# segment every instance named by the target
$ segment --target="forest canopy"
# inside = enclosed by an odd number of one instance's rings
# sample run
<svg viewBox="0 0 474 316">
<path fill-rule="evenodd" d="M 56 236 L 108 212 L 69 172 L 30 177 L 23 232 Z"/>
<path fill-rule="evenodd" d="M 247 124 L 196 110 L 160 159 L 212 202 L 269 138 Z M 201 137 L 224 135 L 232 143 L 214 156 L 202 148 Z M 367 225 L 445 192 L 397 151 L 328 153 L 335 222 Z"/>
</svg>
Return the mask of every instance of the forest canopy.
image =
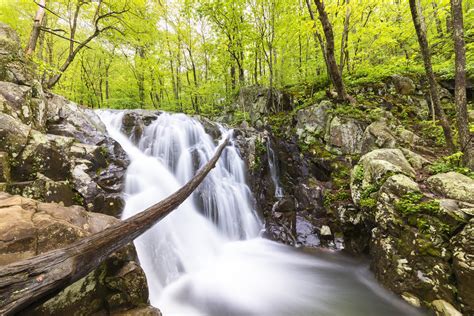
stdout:
<svg viewBox="0 0 474 316">
<path fill-rule="evenodd" d="M 32 27 L 39 8 L 44 8 L 37 45 L 31 57 L 38 66 L 44 85 L 77 102 L 91 107 L 126 108 L 151 108 L 192 113 L 214 114 L 232 100 L 240 87 L 254 85 L 293 89 L 313 87 L 315 91 L 326 89 L 330 82 L 323 52 L 327 44 L 314 1 L 305 0 L 59 0 L 55 1 L 5 0 L 0 3 L 0 21 L 9 24 L 18 32 L 25 48 L 29 40 Z M 348 86 L 377 81 L 396 73 L 424 73 L 423 63 L 411 14 L 408 0 L 325 0 L 324 6 L 333 28 L 335 57 L 344 82 Z M 455 54 L 452 36 L 453 27 L 449 0 L 420 0 L 426 24 L 434 71 L 439 78 L 453 79 Z M 467 67 L 468 76 L 474 73 L 474 0 L 463 1 Z"/>
</svg>

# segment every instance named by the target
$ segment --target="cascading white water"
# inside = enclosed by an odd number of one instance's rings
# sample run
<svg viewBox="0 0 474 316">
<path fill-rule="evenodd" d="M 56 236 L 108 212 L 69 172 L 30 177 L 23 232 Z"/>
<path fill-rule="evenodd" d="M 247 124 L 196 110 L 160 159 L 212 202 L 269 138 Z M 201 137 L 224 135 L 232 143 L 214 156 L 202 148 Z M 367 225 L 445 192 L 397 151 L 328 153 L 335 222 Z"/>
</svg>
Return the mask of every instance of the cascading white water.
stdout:
<svg viewBox="0 0 474 316">
<path fill-rule="evenodd" d="M 165 315 L 399 315 L 417 315 L 417 312 L 384 291 L 371 278 L 362 265 L 339 255 L 321 253 L 316 257 L 258 237 L 262 225 L 254 209 L 252 195 L 245 181 L 245 166 L 235 146 L 231 145 L 224 152 L 219 162 L 193 196 L 186 201 L 176 210 L 135 241 L 139 259 L 147 277 L 152 305 L 159 307 Z M 164 198 L 182 186 L 213 154 L 217 146 L 199 122 L 182 114 L 161 114 L 158 119 L 145 129 L 137 147 L 120 132 L 124 112 L 101 111 L 99 114 L 111 137 L 118 141 L 130 157 L 131 162 L 126 175 L 125 192 L 126 206 L 123 213 L 123 218 L 128 218 Z M 222 128 L 222 133 L 229 133 Z"/>
<path fill-rule="evenodd" d="M 267 145 L 267 150 L 268 162 L 270 173 L 272 180 L 273 183 L 275 187 L 275 194 L 274 194 L 276 198 L 280 199 L 284 196 L 284 192 L 280 182 L 279 173 L 278 159 L 271 145 L 271 141 L 270 138 L 267 138 L 266 147 Z"/>
</svg>

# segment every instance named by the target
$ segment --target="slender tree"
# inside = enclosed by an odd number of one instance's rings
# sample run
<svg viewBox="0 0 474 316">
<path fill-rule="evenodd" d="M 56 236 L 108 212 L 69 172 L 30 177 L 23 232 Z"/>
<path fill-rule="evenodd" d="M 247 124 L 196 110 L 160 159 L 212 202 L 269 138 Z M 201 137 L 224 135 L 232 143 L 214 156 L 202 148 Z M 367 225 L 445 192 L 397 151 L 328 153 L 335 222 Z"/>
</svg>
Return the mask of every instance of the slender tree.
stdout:
<svg viewBox="0 0 474 316">
<path fill-rule="evenodd" d="M 321 23 L 326 40 L 326 57 L 327 67 L 330 73 L 330 77 L 335 88 L 338 96 L 337 95 L 338 100 L 343 101 L 350 101 L 350 98 L 346 91 L 342 76 L 336 61 L 335 52 L 334 35 L 332 25 L 330 21 L 327 13 L 325 9 L 324 1 L 320 0 L 314 0 L 319 14 L 319 19 Z"/>
<path fill-rule="evenodd" d="M 454 152 L 455 148 L 449 122 L 441 105 L 437 84 L 433 70 L 431 59 L 431 52 L 428 43 L 426 31 L 426 27 L 419 0 L 409 0 L 410 9 L 414 25 L 417 35 L 421 53 L 423 60 L 426 74 L 430 89 L 431 100 L 437 117 L 442 127 L 448 149 L 452 152 Z"/>
<path fill-rule="evenodd" d="M 34 19 L 33 26 L 28 44 L 27 48 L 26 49 L 26 54 L 27 56 L 31 56 L 35 50 L 40 35 L 41 27 L 43 23 L 44 15 L 45 17 L 46 0 L 42 0 L 37 4 L 38 8 Z"/>
<path fill-rule="evenodd" d="M 462 0 L 451 0 L 451 11 L 453 22 L 453 35 L 455 54 L 455 101 L 457 109 L 457 117 L 459 140 L 465 165 L 474 170 L 474 149 L 472 145 L 472 138 L 469 129 L 466 90 L 466 53 L 464 37 L 464 31 L 462 5 Z"/>
<path fill-rule="evenodd" d="M 111 24 L 102 27 L 103 22 L 112 19 L 116 21 L 120 21 L 120 16 L 129 10 L 125 9 L 119 11 L 109 10 L 109 9 L 104 12 L 100 9 L 105 5 L 103 1 L 99 0 L 97 4 L 92 23 L 94 31 L 83 41 L 77 41 L 76 38 L 77 27 L 80 21 L 79 17 L 81 9 L 85 5 L 91 4 L 83 1 L 78 1 L 76 5 L 72 20 L 70 20 L 70 28 L 69 37 L 66 38 L 56 33 L 52 30 L 45 30 L 45 31 L 64 38 L 69 41 L 69 47 L 67 57 L 59 68 L 59 72 L 51 77 L 48 81 L 46 85 L 50 89 L 56 85 L 64 73 L 74 60 L 79 52 L 83 49 L 87 47 L 90 42 L 101 34 L 109 30 L 113 30 L 121 32 L 115 25 Z"/>
</svg>

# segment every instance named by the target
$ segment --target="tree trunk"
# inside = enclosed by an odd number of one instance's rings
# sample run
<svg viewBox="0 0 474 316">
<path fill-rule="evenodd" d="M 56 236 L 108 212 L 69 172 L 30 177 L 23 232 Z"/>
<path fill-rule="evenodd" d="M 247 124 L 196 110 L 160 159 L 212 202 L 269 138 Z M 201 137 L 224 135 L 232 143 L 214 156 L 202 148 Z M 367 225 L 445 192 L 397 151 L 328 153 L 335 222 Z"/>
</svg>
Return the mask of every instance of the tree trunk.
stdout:
<svg viewBox="0 0 474 316">
<path fill-rule="evenodd" d="M 140 213 L 105 230 L 80 240 L 64 248 L 59 249 L 2 267 L 0 271 L 0 315 L 10 315 L 19 312 L 38 300 L 44 299 L 53 295 L 65 287 L 85 276 L 94 269 L 111 254 L 135 239 L 167 215 L 189 197 L 215 165 L 228 142 L 227 138 L 217 149 L 212 159 L 203 166 L 190 181 L 170 196 Z"/>
<path fill-rule="evenodd" d="M 26 56 L 31 56 L 35 50 L 37 42 L 39 37 L 44 16 L 45 16 L 45 12 L 46 0 L 41 0 L 38 4 L 38 9 L 36 13 L 33 26 L 28 44 L 26 51 Z"/>
<path fill-rule="evenodd" d="M 347 47 L 348 49 L 349 28 L 350 24 L 351 10 L 349 4 L 349 0 L 346 0 L 346 7 L 347 5 L 344 21 L 344 26 L 343 33 L 341 38 L 340 59 L 339 70 L 341 74 L 342 75 L 346 60 L 348 63 L 348 52 Z"/>
<path fill-rule="evenodd" d="M 436 2 L 432 0 L 431 4 L 432 4 L 434 19 L 435 19 L 436 27 L 438 35 L 439 38 L 443 38 L 444 34 L 443 35 L 442 23 L 439 17 L 438 10 L 438 6 Z"/>
<path fill-rule="evenodd" d="M 326 11 L 325 10 L 324 2 L 321 0 L 314 0 L 319 14 L 319 19 L 323 28 L 326 40 L 326 52 L 327 64 L 331 79 L 338 96 L 338 101 L 350 101 L 350 98 L 346 91 L 335 57 L 335 49 L 333 29 Z"/>
<path fill-rule="evenodd" d="M 141 46 L 140 45 L 137 49 L 138 62 L 136 63 L 137 65 L 137 80 L 138 92 L 140 108 L 143 109 L 145 104 L 145 82 L 144 67 L 143 65 L 145 57 L 145 48 Z"/>
<path fill-rule="evenodd" d="M 314 42 L 315 40 L 316 50 L 317 48 L 317 43 L 319 43 L 326 68 L 327 74 L 330 81 L 332 82 L 331 73 L 329 69 L 329 65 L 327 55 L 326 45 L 325 44 L 320 33 L 316 30 L 313 32 Z M 310 0 L 305 0 L 308 10 L 310 17 L 314 22 L 315 18 L 314 13 L 311 7 Z"/>
<path fill-rule="evenodd" d="M 431 98 L 436 115 L 443 129 L 444 134 L 447 146 L 451 153 L 455 150 L 451 131 L 448 120 L 441 105 L 437 84 L 434 74 L 431 61 L 431 53 L 428 44 L 426 33 L 426 27 L 419 0 L 409 0 L 411 13 L 418 39 L 427 77 L 429 82 Z"/>
<path fill-rule="evenodd" d="M 465 165 L 474 170 L 474 150 L 470 133 L 469 128 L 466 91 L 466 52 L 464 38 L 464 31 L 462 5 L 462 0 L 451 0 L 451 9 L 453 21 L 453 37 L 455 52 L 455 101 L 457 109 L 457 117 L 459 140 L 461 150 L 464 154 L 463 159 Z"/>
</svg>

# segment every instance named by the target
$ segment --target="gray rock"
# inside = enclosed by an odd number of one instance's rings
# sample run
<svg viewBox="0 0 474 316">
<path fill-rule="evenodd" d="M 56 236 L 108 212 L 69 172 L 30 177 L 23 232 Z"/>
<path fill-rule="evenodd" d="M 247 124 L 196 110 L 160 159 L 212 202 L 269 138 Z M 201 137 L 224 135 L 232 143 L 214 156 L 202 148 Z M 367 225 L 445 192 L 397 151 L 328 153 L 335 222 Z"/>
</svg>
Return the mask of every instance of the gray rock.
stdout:
<svg viewBox="0 0 474 316">
<path fill-rule="evenodd" d="M 474 180 L 466 176 L 459 173 L 453 172 L 438 174 L 428 178 L 426 182 L 430 190 L 445 197 L 462 201 L 470 203 L 474 203 Z"/>
<path fill-rule="evenodd" d="M 415 92 L 416 87 L 413 81 L 409 78 L 399 75 L 394 75 L 390 77 L 395 87 L 397 93 L 404 95 L 413 95 Z"/>
<path fill-rule="evenodd" d="M 460 233 L 455 236 L 451 242 L 454 247 L 453 260 L 453 268 L 456 279 L 459 299 L 464 307 L 463 312 L 469 315 L 474 313 L 474 293 L 472 290 L 472 286 L 474 283 L 474 220 L 471 220 Z"/>
<path fill-rule="evenodd" d="M 324 138 L 326 142 L 328 150 L 340 154 L 357 154 L 361 153 L 362 147 L 362 139 L 365 128 L 365 124 L 355 119 L 343 119 L 336 116 L 330 122 Z"/>
<path fill-rule="evenodd" d="M 362 140 L 362 153 L 364 154 L 369 152 L 372 150 L 380 148 L 395 148 L 397 144 L 397 141 L 393 133 L 393 130 L 389 128 L 386 121 L 378 121 L 369 125 L 364 132 Z"/>
<path fill-rule="evenodd" d="M 306 142 L 309 136 L 316 137 L 323 137 L 325 132 L 327 123 L 329 119 L 329 110 L 332 109 L 333 105 L 330 101 L 322 101 L 320 104 L 314 105 L 304 109 L 299 110 L 297 114 L 296 132 L 299 138 Z"/>
</svg>

